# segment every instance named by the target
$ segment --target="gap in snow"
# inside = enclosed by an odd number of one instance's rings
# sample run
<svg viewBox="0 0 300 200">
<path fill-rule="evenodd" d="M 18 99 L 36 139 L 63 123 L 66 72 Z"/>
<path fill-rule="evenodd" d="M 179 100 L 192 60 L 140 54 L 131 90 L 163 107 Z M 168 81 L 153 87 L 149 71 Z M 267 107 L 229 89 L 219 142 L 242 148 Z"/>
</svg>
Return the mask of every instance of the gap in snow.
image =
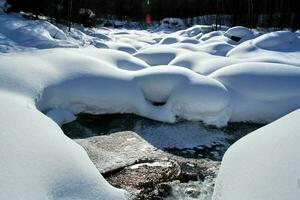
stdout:
<svg viewBox="0 0 300 200">
<path fill-rule="evenodd" d="M 175 124 L 169 124 L 155 121 L 131 114 L 112 114 L 102 115 L 80 114 L 75 121 L 61 126 L 66 135 L 73 139 L 85 138 L 108 135 L 124 131 L 133 131 L 151 145 L 161 150 L 183 158 L 188 160 L 199 159 L 208 159 L 214 161 L 220 161 L 228 147 L 242 137 L 251 132 L 263 126 L 263 124 L 243 123 L 229 123 L 227 127 L 219 128 L 205 125 L 201 122 L 194 122 L 182 121 Z M 191 179 L 186 182 L 180 182 L 178 181 L 170 182 L 171 192 L 165 200 L 191 200 L 196 199 L 207 200 L 211 200 L 215 181 L 214 177 L 208 176 L 201 180 L 195 180 Z M 210 168 L 210 170 L 218 170 L 217 168 Z M 117 149 L 119 145 L 112 145 Z M 192 166 L 187 162 L 186 164 L 190 167 Z"/>
<path fill-rule="evenodd" d="M 201 122 L 197 122 L 181 121 L 175 124 L 171 124 L 159 122 L 131 114 L 110 114 L 102 115 L 80 114 L 75 121 L 62 126 L 64 133 L 69 137 L 73 139 L 79 139 L 112 134 L 117 132 L 132 131 L 138 134 L 143 139 L 156 148 L 180 156 L 190 158 L 207 158 L 218 161 L 221 160 L 224 153 L 228 148 L 232 144 L 239 139 L 249 133 L 263 126 L 263 124 L 243 123 L 229 123 L 227 127 L 221 128 L 206 125 Z"/>
</svg>

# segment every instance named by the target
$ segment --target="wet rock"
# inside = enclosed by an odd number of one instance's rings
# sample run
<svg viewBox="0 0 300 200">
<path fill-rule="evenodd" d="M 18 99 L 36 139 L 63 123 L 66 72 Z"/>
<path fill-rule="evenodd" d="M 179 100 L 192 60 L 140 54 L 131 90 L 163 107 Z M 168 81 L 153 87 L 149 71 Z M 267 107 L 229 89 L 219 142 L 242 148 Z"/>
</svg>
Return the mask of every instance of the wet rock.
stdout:
<svg viewBox="0 0 300 200">
<path fill-rule="evenodd" d="M 133 199 L 161 199 L 167 196 L 171 193 L 171 187 L 167 183 L 177 179 L 179 177 L 180 171 L 179 165 L 172 161 L 156 161 L 150 162 L 141 163 L 126 167 L 115 173 L 104 174 L 104 176 L 113 186 L 121 188 L 125 188 L 133 194 Z"/>
<path fill-rule="evenodd" d="M 187 194 L 191 197 L 194 198 L 196 198 L 200 196 L 201 192 L 197 190 L 192 188 L 188 188 L 185 192 Z"/>
<path fill-rule="evenodd" d="M 151 160 L 161 157 L 160 152 L 155 148 L 141 138 L 135 133 L 130 131 L 126 131 L 124 132 L 120 132 L 109 135 L 97 136 L 84 139 L 76 139 L 75 141 L 83 147 L 87 152 L 90 158 L 101 173 L 105 173 L 111 171 L 134 164 L 142 160 Z"/>
<path fill-rule="evenodd" d="M 132 194 L 132 199 L 137 200 L 147 199 L 151 200 L 155 199 L 160 200 L 171 195 L 174 182 L 178 184 L 194 181 L 202 181 L 209 177 L 215 177 L 220 163 L 211 160 L 179 156 L 157 149 L 150 144 L 135 133 L 130 131 L 125 131 L 107 135 L 98 136 L 82 139 L 76 139 L 75 141 L 85 148 L 90 158 L 98 169 L 108 181 L 108 182 L 116 187 L 125 189 Z M 193 153 L 197 153 L 197 151 L 190 149 L 184 150 Z"/>
</svg>

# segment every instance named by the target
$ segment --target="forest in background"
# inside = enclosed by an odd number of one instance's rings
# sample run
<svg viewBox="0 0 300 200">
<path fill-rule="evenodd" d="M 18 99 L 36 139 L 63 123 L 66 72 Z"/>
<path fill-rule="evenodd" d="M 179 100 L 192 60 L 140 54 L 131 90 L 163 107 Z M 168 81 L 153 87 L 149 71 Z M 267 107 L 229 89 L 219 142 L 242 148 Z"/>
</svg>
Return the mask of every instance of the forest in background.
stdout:
<svg viewBox="0 0 300 200">
<path fill-rule="evenodd" d="M 98 19 L 116 19 L 120 20 L 145 21 L 146 15 L 150 15 L 153 21 L 158 21 L 164 18 L 169 17 L 187 18 L 192 17 L 208 15 L 214 15 L 219 16 L 226 15 L 230 16 L 230 26 L 241 25 L 254 28 L 258 25 L 268 27 L 277 27 L 282 28 L 287 27 L 296 29 L 300 27 L 300 0 L 25 0 L 6 0 L 10 6 L 8 12 L 17 12 L 21 11 L 33 13 L 35 15 L 43 15 L 51 17 L 51 19 L 69 21 L 82 23 L 88 25 L 92 25 L 96 23 Z M 259 23 L 263 20 L 263 24 Z"/>
</svg>

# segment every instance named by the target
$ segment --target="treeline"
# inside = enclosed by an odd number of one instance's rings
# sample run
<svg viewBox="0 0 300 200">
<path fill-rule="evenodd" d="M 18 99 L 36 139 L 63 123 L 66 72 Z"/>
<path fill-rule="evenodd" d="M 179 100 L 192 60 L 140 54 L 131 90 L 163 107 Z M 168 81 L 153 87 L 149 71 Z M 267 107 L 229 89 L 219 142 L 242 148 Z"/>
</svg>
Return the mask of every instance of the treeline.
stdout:
<svg viewBox="0 0 300 200">
<path fill-rule="evenodd" d="M 144 21 L 147 14 L 151 15 L 153 21 L 157 21 L 167 17 L 172 17 L 185 18 L 206 15 L 231 15 L 231 25 L 242 25 L 250 27 L 255 27 L 259 25 L 270 27 L 282 27 L 300 28 L 300 0 L 6 0 L 11 6 L 10 11 L 19 11 L 30 12 L 36 15 L 45 15 L 53 18 L 57 20 L 61 19 L 83 23 L 93 23 L 98 18 L 105 18 L 124 19 L 138 21 Z M 257 24 L 262 21 L 265 23 Z"/>
</svg>

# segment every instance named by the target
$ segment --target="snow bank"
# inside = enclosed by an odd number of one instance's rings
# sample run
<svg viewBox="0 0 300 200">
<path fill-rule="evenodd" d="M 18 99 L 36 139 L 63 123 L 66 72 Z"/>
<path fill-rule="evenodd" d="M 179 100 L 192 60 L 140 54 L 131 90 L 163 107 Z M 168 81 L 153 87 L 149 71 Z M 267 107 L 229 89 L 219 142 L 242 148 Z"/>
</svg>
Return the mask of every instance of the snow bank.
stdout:
<svg viewBox="0 0 300 200">
<path fill-rule="evenodd" d="M 202 76 L 184 68 L 171 66 L 162 66 L 154 67 L 132 72 L 115 67 L 113 61 L 109 62 L 109 56 L 114 55 L 112 50 L 85 48 L 87 49 L 68 50 L 64 49 L 46 50 L 14 55 L 9 55 L 1 56 L 2 74 L 3 79 L 2 87 L 8 90 L 24 94 L 35 100 L 39 109 L 47 112 L 53 109 L 59 109 L 68 111 L 74 114 L 85 112 L 96 114 L 115 113 L 133 113 L 156 120 L 175 123 L 177 117 L 189 120 L 201 120 L 206 123 L 221 126 L 225 125 L 230 117 L 229 102 L 229 98 L 226 88 L 219 82 L 213 79 Z M 104 59 L 106 50 L 108 55 L 105 61 L 96 57 L 100 54 Z M 156 103 L 163 103 L 166 105 L 160 106 L 153 105 Z M 57 121 L 69 120 L 63 117 Z M 14 74 L 13 71 L 18 71 L 18 74 Z M 37 77 L 35 80 L 30 77 Z M 114 58 L 111 60 L 116 60 L 119 58 Z"/>
<path fill-rule="evenodd" d="M 300 197 L 299 183 L 300 171 L 300 156 L 299 152 L 300 142 L 299 127 L 300 110 L 298 110 L 268 125 L 249 134 L 237 142 L 228 149 L 224 156 L 215 186 L 213 200 L 229 200 L 236 199 L 251 200 L 264 200 L 268 199 L 277 200 L 298 200 Z"/>
<path fill-rule="evenodd" d="M 1 157 L 0 172 L 1 181 L 0 186 L 0 199 L 14 199 L 18 200 L 25 199 L 78 199 L 97 200 L 125 199 L 125 195 L 124 191 L 114 188 L 107 183 L 92 163 L 83 148 L 65 136 L 61 129 L 51 120 L 35 108 L 33 100 L 23 95 L 9 92 L 3 89 L 3 76 L 1 77 L 0 108 L 1 109 L 0 116 L 1 121 L 0 132 L 0 153 Z"/>
<path fill-rule="evenodd" d="M 33 21 L 26 20 L 21 17 L 17 15 L 1 15 L 0 20 L 0 34 L 2 38 L 0 42 L 1 46 L 4 45 L 11 48 L 1 48 L 1 52 L 5 52 L 18 49 L 24 49 L 29 47 L 42 49 L 46 48 L 61 47 L 76 47 L 76 45 L 67 39 L 67 37 L 64 32 L 55 26 L 46 21 L 37 20 Z"/>
<path fill-rule="evenodd" d="M 285 31 L 281 31 L 275 32 L 265 34 L 252 40 L 247 41 L 236 47 L 227 53 L 227 56 L 237 58 L 248 58 L 246 59 L 252 58 L 263 57 L 268 60 L 276 60 L 276 62 L 300 66 L 300 38 L 296 37 L 296 34 L 291 32 Z"/>
<path fill-rule="evenodd" d="M 300 81 L 300 68 L 293 66 L 281 64 L 263 63 L 254 62 L 252 63 L 243 63 L 229 66 L 216 71 L 209 76 L 223 83 L 228 90 L 232 100 L 232 115 L 229 121 L 239 122 L 243 121 L 260 122 L 271 122 L 300 107 L 300 87 L 299 89 Z"/>
</svg>

